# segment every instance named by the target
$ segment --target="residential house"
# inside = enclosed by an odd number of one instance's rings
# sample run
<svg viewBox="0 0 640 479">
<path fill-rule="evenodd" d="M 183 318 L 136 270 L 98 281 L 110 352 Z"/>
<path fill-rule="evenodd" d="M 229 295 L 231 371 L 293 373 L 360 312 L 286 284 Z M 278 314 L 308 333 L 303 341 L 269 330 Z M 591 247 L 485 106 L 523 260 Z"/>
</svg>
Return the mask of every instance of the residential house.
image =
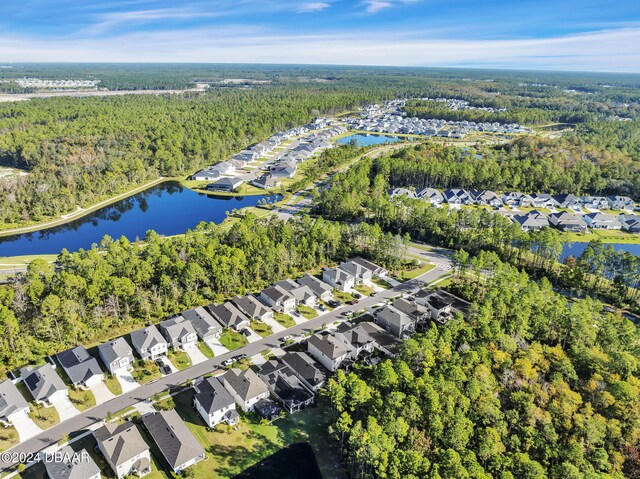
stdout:
<svg viewBox="0 0 640 479">
<path fill-rule="evenodd" d="M 286 279 L 278 282 L 273 286 L 278 286 L 291 294 L 295 299 L 295 305 L 302 305 L 311 307 L 315 307 L 317 302 L 317 297 L 309 287 L 304 285 L 301 285 L 290 279 Z"/>
<path fill-rule="evenodd" d="M 185 469 L 205 459 L 206 457 L 205 451 L 175 410 L 164 411 L 149 413 L 142 416 L 142 421 L 146 429 L 173 471 L 178 474 Z"/>
<path fill-rule="evenodd" d="M 351 350 L 343 343 L 328 333 L 316 333 L 307 339 L 307 352 L 330 371 L 333 372 L 337 370 L 343 362 L 349 357 Z"/>
<path fill-rule="evenodd" d="M 417 294 L 414 297 L 416 303 L 427 307 L 430 312 L 431 319 L 441 324 L 443 324 L 452 317 L 452 306 L 450 302 L 446 300 L 436 292 L 432 293 L 425 292 L 424 290 L 419 290 Z"/>
<path fill-rule="evenodd" d="M 427 306 L 419 303 L 412 297 L 407 298 L 397 298 L 391 305 L 392 307 L 405 314 L 417 324 L 424 324 L 431 319 L 431 312 Z"/>
<path fill-rule="evenodd" d="M 374 340 L 374 348 L 388 356 L 395 356 L 399 350 L 400 341 L 387 331 L 375 323 L 367 321 L 359 322 L 358 326 L 368 334 Z"/>
<path fill-rule="evenodd" d="M 175 316 L 163 321 L 159 325 L 160 331 L 168 342 L 169 346 L 174 349 L 185 349 L 197 346 L 198 336 L 193 324 L 180 315 Z"/>
<path fill-rule="evenodd" d="M 386 305 L 374 311 L 374 321 L 380 326 L 391 333 L 398 338 L 402 338 L 415 331 L 415 322 L 407 315 L 390 306 Z"/>
<path fill-rule="evenodd" d="M 234 165 L 230 162 L 222 162 L 199 171 L 192 176 L 192 180 L 207 181 L 211 181 L 216 180 L 224 176 L 229 176 L 235 174 L 235 169 Z"/>
<path fill-rule="evenodd" d="M 267 307 L 262 303 L 253 295 L 248 295 L 244 296 L 236 296 L 231 301 L 241 312 L 249 318 L 261 321 L 264 321 L 268 319 L 273 319 L 274 313 L 272 309 Z"/>
<path fill-rule="evenodd" d="M 55 371 L 51 364 L 48 363 L 36 368 L 31 365 L 21 368 L 21 378 L 29 391 L 36 402 L 45 406 L 50 406 L 57 400 L 63 398 L 69 394 L 67 387 Z"/>
<path fill-rule="evenodd" d="M 621 225 L 622 223 L 622 229 L 630 233 L 640 233 L 640 217 L 633 215 L 620 215 Z"/>
<path fill-rule="evenodd" d="M 380 276 L 385 275 L 389 272 L 387 270 L 371 262 L 360 257 L 356 257 L 351 260 L 352 261 L 359 264 L 365 268 L 370 270 L 372 272 L 372 276 Z"/>
<path fill-rule="evenodd" d="M 276 177 L 272 176 L 273 175 L 266 173 L 268 174 L 264 174 L 257 178 L 250 181 L 250 183 L 255 186 L 262 189 L 267 189 L 277 187 L 281 185 L 281 181 Z"/>
<path fill-rule="evenodd" d="M 269 397 L 269 391 L 267 386 L 252 369 L 241 370 L 233 367 L 220 377 L 220 379 L 225 388 L 231 395 L 243 411 L 247 412 L 252 411 L 255 405 L 258 401 Z"/>
<path fill-rule="evenodd" d="M 339 269 L 343 270 L 355 278 L 355 285 L 367 284 L 371 284 L 372 276 L 372 271 L 358 262 L 352 261 L 348 261 L 340 264 Z"/>
<path fill-rule="evenodd" d="M 495 192 L 488 190 L 471 190 L 470 193 L 474 202 L 479 205 L 488 205 L 493 207 L 497 207 L 502 206 L 503 203 L 501 199 Z"/>
<path fill-rule="evenodd" d="M 50 479 L 101 479 L 101 472 L 99 467 L 89 453 L 84 449 L 77 451 L 73 449 L 69 444 L 59 449 L 51 457 L 49 461 L 49 456 L 43 455 L 43 463 L 46 475 Z"/>
<path fill-rule="evenodd" d="M 501 198 L 504 204 L 508 205 L 510 207 L 530 207 L 533 200 L 531 196 L 520 192 L 507 192 L 502 195 Z"/>
<path fill-rule="evenodd" d="M 332 287 L 328 284 L 322 281 L 316 277 L 308 274 L 307 274 L 295 281 L 302 286 L 307 286 L 315 295 L 318 299 L 325 302 L 332 299 Z"/>
<path fill-rule="evenodd" d="M 577 197 L 572 194 L 562 194 L 558 195 L 554 195 L 553 198 L 557 204 L 561 208 L 568 208 L 570 209 L 579 210 L 582 204 L 582 199 Z"/>
<path fill-rule="evenodd" d="M 168 352 L 168 343 L 155 326 L 151 325 L 146 328 L 134 331 L 130 335 L 132 345 L 141 358 L 153 360 L 161 356 L 166 356 Z"/>
<path fill-rule="evenodd" d="M 194 406 L 209 427 L 213 427 L 223 422 L 232 425 L 238 423 L 239 419 L 239 415 L 236 410 L 236 405 L 234 399 L 229 392 L 225 389 L 220 380 L 214 377 L 210 377 L 201 380 L 194 385 L 195 392 L 194 401 Z"/>
<path fill-rule="evenodd" d="M 274 285 L 263 290 L 260 294 L 260 300 L 277 311 L 281 311 L 286 313 L 295 309 L 296 304 L 296 300 L 294 296 L 280 286 Z"/>
<path fill-rule="evenodd" d="M 80 345 L 73 348 L 56 354 L 56 358 L 75 387 L 85 388 L 89 388 L 99 383 L 104 380 L 104 374 L 96 359 L 90 355 L 84 346 Z"/>
<path fill-rule="evenodd" d="M 278 166 L 271 170 L 271 176 L 275 178 L 291 178 L 296 175 L 297 168 L 295 165 L 291 166 L 290 164 L 286 166 Z"/>
<path fill-rule="evenodd" d="M 328 378 L 326 370 L 319 368 L 313 359 L 306 352 L 286 352 L 286 354 L 279 359 L 291 369 L 291 370 L 302 382 L 306 387 L 315 392 L 324 386 Z"/>
<path fill-rule="evenodd" d="M 13 424 L 13 421 L 27 415 L 30 410 L 29 405 L 26 400 L 11 380 L 6 380 L 0 383 L 0 424 L 6 427 Z"/>
<path fill-rule="evenodd" d="M 565 212 L 561 212 L 548 215 L 548 219 L 549 223 L 562 231 L 577 232 L 587 232 L 587 225 L 581 216 Z"/>
<path fill-rule="evenodd" d="M 98 351 L 101 358 L 110 373 L 114 374 L 119 371 L 127 371 L 132 369 L 134 361 L 133 351 L 131 347 L 123 337 L 119 337 L 107 343 L 100 344 L 98 347 Z"/>
<path fill-rule="evenodd" d="M 343 323 L 338 326 L 333 336 L 350 350 L 349 357 L 350 359 L 355 360 L 362 356 L 367 356 L 373 353 L 375 342 L 371 336 L 358 324 L 354 325 L 347 323 Z"/>
<path fill-rule="evenodd" d="M 613 195 L 611 196 L 607 196 L 607 200 L 611 209 L 617 210 L 624 209 L 633 209 L 636 203 L 630 198 L 626 196 Z"/>
<path fill-rule="evenodd" d="M 150 450 L 137 427 L 132 421 L 121 423 L 111 423 L 107 422 L 93 433 L 100 451 L 113 471 L 119 479 L 132 475 L 143 477 L 151 472 L 151 461 Z"/>
<path fill-rule="evenodd" d="M 271 393 L 282 405 L 289 413 L 293 413 L 302 409 L 312 404 L 315 396 L 313 392 L 308 388 L 301 381 L 286 364 L 278 360 L 268 360 L 260 368 L 259 377 L 264 381 Z"/>
<path fill-rule="evenodd" d="M 585 196 L 580 198 L 581 205 L 585 207 L 585 208 L 599 210 L 609 208 L 609 202 L 607 198 L 599 196 Z"/>
<path fill-rule="evenodd" d="M 222 325 L 215 320 L 203 307 L 196 307 L 196 308 L 188 310 L 182 312 L 181 315 L 186 321 L 190 322 L 195 330 L 198 337 L 203 341 L 207 341 L 219 338 L 223 330 Z"/>
<path fill-rule="evenodd" d="M 444 201 L 444 197 L 440 191 L 430 187 L 428 187 L 423 189 L 416 193 L 416 197 L 424 200 L 435 206 L 441 205 Z"/>
<path fill-rule="evenodd" d="M 335 289 L 345 292 L 350 291 L 355 287 L 355 277 L 342 269 L 338 268 L 325 268 L 322 274 L 322 278 L 324 282 L 330 285 Z"/>
<path fill-rule="evenodd" d="M 538 208 L 553 208 L 559 206 L 559 205 L 552 195 L 548 194 L 543 194 L 540 193 L 531 195 L 532 199 L 531 206 Z"/>
<path fill-rule="evenodd" d="M 208 309 L 215 319 L 225 328 L 230 328 L 238 331 L 248 326 L 249 324 L 249 320 L 232 302 L 228 301 L 224 303 L 217 305 L 213 303 L 207 306 Z"/>
<path fill-rule="evenodd" d="M 584 219 L 588 226 L 593 229 L 619 230 L 622 229 L 622 223 L 618 220 L 616 216 L 608 214 L 599 213 L 591 213 L 584 216 Z"/>
<path fill-rule="evenodd" d="M 443 196 L 447 203 L 457 205 L 465 205 L 473 203 L 473 200 L 469 192 L 463 189 L 448 189 L 444 191 Z"/>
<path fill-rule="evenodd" d="M 215 182 L 207 185 L 206 189 L 210 191 L 232 192 L 241 186 L 244 182 L 241 178 L 235 177 L 224 177 L 226 178 L 221 178 Z"/>
<path fill-rule="evenodd" d="M 414 199 L 417 197 L 416 196 L 413 191 L 410 190 L 405 188 L 395 188 L 387 190 L 390 197 L 405 197 Z"/>
<path fill-rule="evenodd" d="M 532 211 L 527 213 L 512 216 L 512 220 L 518 224 L 519 224 L 523 231 L 529 231 L 543 228 L 549 226 L 548 217 L 536 210 Z"/>
</svg>

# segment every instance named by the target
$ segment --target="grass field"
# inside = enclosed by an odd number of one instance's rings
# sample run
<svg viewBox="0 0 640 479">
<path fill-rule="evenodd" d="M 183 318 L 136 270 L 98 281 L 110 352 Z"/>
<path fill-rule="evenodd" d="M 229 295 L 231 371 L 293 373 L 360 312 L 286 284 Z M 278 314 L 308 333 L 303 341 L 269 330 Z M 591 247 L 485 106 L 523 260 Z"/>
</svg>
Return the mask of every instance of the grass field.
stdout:
<svg viewBox="0 0 640 479">
<path fill-rule="evenodd" d="M 192 362 L 189 356 L 186 352 L 182 351 L 170 350 L 168 354 L 168 358 L 173 365 L 179 370 L 182 370 L 192 366 Z"/>
<path fill-rule="evenodd" d="M 209 359 L 212 359 L 214 356 L 214 354 L 210 347 L 205 344 L 204 342 L 200 341 L 198 343 L 198 347 L 201 352 Z"/>
<path fill-rule="evenodd" d="M 344 303 L 351 301 L 354 299 L 353 295 L 347 292 L 334 290 L 333 294 L 334 298 Z"/>
<path fill-rule="evenodd" d="M 636 244 L 640 244 L 640 234 L 632 234 L 624 231 L 616 230 L 591 230 L 590 233 L 563 233 L 563 239 L 568 242 L 588 242 L 594 240 L 600 240 L 605 243 Z"/>
<path fill-rule="evenodd" d="M 118 395 L 122 394 L 122 388 L 120 383 L 116 377 L 109 374 L 105 374 L 105 379 L 104 381 L 107 387 L 114 395 Z"/>
<path fill-rule="evenodd" d="M 250 324 L 250 328 L 255 332 L 262 337 L 267 337 L 273 334 L 273 330 L 269 325 L 265 323 L 260 321 L 252 320 Z"/>
<path fill-rule="evenodd" d="M 132 373 L 133 378 L 140 384 L 145 384 L 151 381 L 158 379 L 162 377 L 159 367 L 151 360 L 143 361 L 143 364 L 136 363 L 136 364 Z"/>
<path fill-rule="evenodd" d="M 60 422 L 59 416 L 55 407 L 48 407 L 38 406 L 33 403 L 30 406 L 31 409 L 29 415 L 36 425 L 42 429 L 47 429 L 51 427 Z"/>
<path fill-rule="evenodd" d="M 0 451 L 3 451 L 18 444 L 19 440 L 18 434 L 15 428 L 11 426 L 7 427 L 0 427 Z"/>
<path fill-rule="evenodd" d="M 233 350 L 248 344 L 248 341 L 245 336 L 231 329 L 227 328 L 223 332 L 220 338 L 220 342 L 226 349 Z"/>
<path fill-rule="evenodd" d="M 69 388 L 69 398 L 72 403 L 79 411 L 83 411 L 92 407 L 96 405 L 95 395 L 89 390 L 84 390 Z"/>
<path fill-rule="evenodd" d="M 365 285 L 358 285 L 354 287 L 356 291 L 365 296 L 371 296 L 371 294 L 375 292 L 374 289 L 369 286 Z"/>
<path fill-rule="evenodd" d="M 318 316 L 318 315 L 317 311 L 312 308 L 308 306 L 303 305 L 299 305 L 297 309 L 300 314 L 307 319 L 312 319 Z"/>
<path fill-rule="evenodd" d="M 0 268 L 10 267 L 17 266 L 15 267 L 25 266 L 29 264 L 36 259 L 41 259 L 47 262 L 51 263 L 55 261 L 58 255 L 50 254 L 44 254 L 42 255 L 28 255 L 22 256 L 4 257 L 0 257 Z"/>
<path fill-rule="evenodd" d="M 274 319 L 281 325 L 286 328 L 290 328 L 296 324 L 294 320 L 288 315 L 283 313 L 276 312 L 275 314 L 274 312 Z"/>
<path fill-rule="evenodd" d="M 414 278 L 431 270 L 435 268 L 435 265 L 431 263 L 426 263 L 419 268 L 413 269 L 408 269 L 400 272 L 396 275 L 398 280 L 402 281 L 406 281 Z"/>
</svg>

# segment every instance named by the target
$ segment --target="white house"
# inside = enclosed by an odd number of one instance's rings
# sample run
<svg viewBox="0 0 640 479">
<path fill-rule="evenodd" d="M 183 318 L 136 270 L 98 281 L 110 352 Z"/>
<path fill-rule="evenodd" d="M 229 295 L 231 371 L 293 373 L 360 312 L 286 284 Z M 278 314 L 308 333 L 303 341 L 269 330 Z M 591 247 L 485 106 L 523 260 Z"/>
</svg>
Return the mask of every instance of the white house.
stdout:
<svg viewBox="0 0 640 479">
<path fill-rule="evenodd" d="M 269 391 L 267 386 L 252 369 L 241 370 L 236 368 L 232 368 L 219 378 L 225 388 L 231 395 L 244 412 L 253 411 L 256 402 L 269 397 Z"/>
<path fill-rule="evenodd" d="M 168 352 L 168 344 L 162 335 L 155 326 L 151 325 L 143 329 L 135 331 L 130 334 L 132 344 L 141 358 L 153 360 L 161 356 L 166 356 Z"/>
<path fill-rule="evenodd" d="M 224 422 L 230 425 L 236 424 L 239 420 L 239 415 L 236 410 L 236 404 L 234 399 L 218 379 L 214 377 L 201 380 L 193 386 L 196 393 L 194 397 L 194 406 L 209 427 L 213 427 L 218 424 Z"/>
<path fill-rule="evenodd" d="M 337 290 L 346 292 L 352 290 L 355 285 L 355 277 L 343 270 L 339 268 L 327 268 L 323 270 L 322 277 L 323 281 L 327 283 Z"/>
<path fill-rule="evenodd" d="M 340 366 L 344 360 L 348 359 L 350 353 L 350 349 L 332 335 L 325 333 L 318 333 L 311 336 L 307 342 L 307 352 L 318 361 L 326 368 L 332 372 L 336 371 Z"/>
<path fill-rule="evenodd" d="M 142 477 L 151 472 L 151 463 L 150 450 L 137 427 L 133 422 L 129 421 L 121 424 L 113 423 L 106 423 L 94 432 L 98 447 L 105 459 L 119 479 L 132 475 Z"/>
<path fill-rule="evenodd" d="M 98 347 L 99 354 L 103 362 L 111 374 L 114 374 L 118 371 L 127 371 L 132 369 L 134 360 L 133 351 L 131 347 L 123 337 L 118 337 L 118 338 L 107 343 L 100 344 Z"/>
<path fill-rule="evenodd" d="M 266 304 L 276 310 L 285 312 L 286 313 L 295 309 L 296 301 L 294 296 L 280 286 L 274 285 L 262 291 L 259 298 Z"/>
</svg>

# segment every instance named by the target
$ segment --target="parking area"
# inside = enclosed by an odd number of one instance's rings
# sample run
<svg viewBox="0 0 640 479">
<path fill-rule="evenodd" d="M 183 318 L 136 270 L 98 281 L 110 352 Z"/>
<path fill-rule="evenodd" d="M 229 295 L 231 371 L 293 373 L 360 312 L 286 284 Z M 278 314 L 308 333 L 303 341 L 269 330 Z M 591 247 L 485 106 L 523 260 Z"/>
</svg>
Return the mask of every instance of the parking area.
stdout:
<svg viewBox="0 0 640 479">
<path fill-rule="evenodd" d="M 167 357 L 162 356 L 155 360 L 160 368 L 160 371 L 163 377 L 174 373 L 179 371 L 177 367 L 175 367 Z"/>
<path fill-rule="evenodd" d="M 100 381 L 94 385 L 90 388 L 95 398 L 97 404 L 101 404 L 110 400 L 114 398 L 115 396 L 107 387 L 104 381 Z"/>
<path fill-rule="evenodd" d="M 56 409 L 58 413 L 61 422 L 62 422 L 75 416 L 81 412 L 75 408 L 68 397 L 64 396 L 65 397 L 57 397 L 52 400 L 52 404 Z"/>
<path fill-rule="evenodd" d="M 123 393 L 129 392 L 139 387 L 139 383 L 134 379 L 130 372 L 124 370 L 120 370 L 115 372 L 115 376 L 118 380 L 122 388 Z"/>
<path fill-rule="evenodd" d="M 20 441 L 24 441 L 39 434 L 42 431 L 27 414 L 16 414 L 11 417 L 12 423 L 17 431 Z"/>
</svg>

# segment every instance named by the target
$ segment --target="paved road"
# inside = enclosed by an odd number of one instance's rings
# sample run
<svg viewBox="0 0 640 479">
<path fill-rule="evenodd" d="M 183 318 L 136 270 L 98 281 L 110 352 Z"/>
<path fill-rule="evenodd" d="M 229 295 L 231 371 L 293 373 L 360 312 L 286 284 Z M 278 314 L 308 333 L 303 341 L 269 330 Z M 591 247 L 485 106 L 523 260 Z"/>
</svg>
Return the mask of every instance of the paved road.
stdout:
<svg viewBox="0 0 640 479">
<path fill-rule="evenodd" d="M 245 346 L 144 385 L 128 393 L 123 394 L 52 427 L 32 438 L 8 450 L 12 453 L 23 454 L 35 453 L 58 442 L 65 434 L 83 430 L 102 421 L 110 411 L 114 413 L 151 397 L 156 394 L 181 385 L 191 379 L 197 378 L 219 369 L 223 361 L 238 354 L 245 354 L 249 357 L 260 353 L 264 350 L 281 347 L 279 338 L 288 335 L 294 336 L 311 332 L 325 324 L 345 319 L 341 314 L 347 309 L 354 309 L 354 306 L 345 305 L 321 316 L 292 327 L 285 331 L 278 333 Z M 363 298 L 355 308 L 359 310 L 367 309 L 402 293 L 414 292 L 424 283 L 431 282 L 446 273 L 446 269 L 438 267 L 412 280 L 401 284 L 391 289 L 383 291 L 372 297 Z M 18 463 L 0 455 L 0 468 L 3 470 Z"/>
</svg>

